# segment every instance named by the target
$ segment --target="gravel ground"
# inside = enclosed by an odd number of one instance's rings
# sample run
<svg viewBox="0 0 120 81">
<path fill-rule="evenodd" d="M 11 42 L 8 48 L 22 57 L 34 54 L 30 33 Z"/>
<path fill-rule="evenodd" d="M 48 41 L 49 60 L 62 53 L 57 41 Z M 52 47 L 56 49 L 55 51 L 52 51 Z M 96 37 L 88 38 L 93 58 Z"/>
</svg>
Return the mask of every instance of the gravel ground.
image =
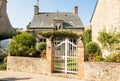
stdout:
<svg viewBox="0 0 120 81">
<path fill-rule="evenodd" d="M 4 71 L 0 71 L 0 81 L 84 81 L 82 80 L 76 79 L 72 79 L 60 77 L 45 75 L 38 74 L 23 72 L 16 72 Z"/>
</svg>

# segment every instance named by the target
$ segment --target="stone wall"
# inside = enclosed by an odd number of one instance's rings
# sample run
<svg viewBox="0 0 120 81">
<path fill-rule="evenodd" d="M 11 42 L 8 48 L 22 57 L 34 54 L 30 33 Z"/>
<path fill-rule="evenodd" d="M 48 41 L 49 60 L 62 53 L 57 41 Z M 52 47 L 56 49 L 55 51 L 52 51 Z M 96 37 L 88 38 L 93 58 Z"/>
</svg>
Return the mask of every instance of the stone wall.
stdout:
<svg viewBox="0 0 120 81">
<path fill-rule="evenodd" d="M 120 81 L 120 63 L 116 63 L 102 62 L 104 63 L 100 62 L 101 63 L 97 62 L 85 62 L 84 65 L 84 75 L 85 81 Z"/>
<path fill-rule="evenodd" d="M 8 56 L 7 61 L 7 70 L 12 71 L 26 72 L 30 72 L 43 74 L 47 74 L 47 68 L 46 70 L 47 66 L 47 62 L 46 59 L 37 58 L 27 57 L 20 57 L 12 56 Z"/>
<path fill-rule="evenodd" d="M 77 75 L 78 75 L 78 78 L 83 79 L 85 80 L 83 81 L 120 81 L 120 63 L 100 62 L 83 62 L 85 63 L 80 63 L 84 65 L 80 65 L 78 66 L 83 66 L 85 67 L 81 67 L 81 71 L 80 68 Z M 9 71 L 27 72 L 37 73 L 44 74 L 48 74 L 48 75 L 53 72 L 53 66 L 52 68 L 51 64 L 47 63 L 50 62 L 45 59 L 38 58 L 24 57 L 8 56 L 7 69 Z"/>
<path fill-rule="evenodd" d="M 120 0 L 98 0 L 98 3 L 95 10 L 93 14 L 93 16 L 91 20 L 92 30 L 92 40 L 96 42 L 97 42 L 98 32 L 104 28 L 106 28 L 107 31 L 120 31 Z"/>
</svg>

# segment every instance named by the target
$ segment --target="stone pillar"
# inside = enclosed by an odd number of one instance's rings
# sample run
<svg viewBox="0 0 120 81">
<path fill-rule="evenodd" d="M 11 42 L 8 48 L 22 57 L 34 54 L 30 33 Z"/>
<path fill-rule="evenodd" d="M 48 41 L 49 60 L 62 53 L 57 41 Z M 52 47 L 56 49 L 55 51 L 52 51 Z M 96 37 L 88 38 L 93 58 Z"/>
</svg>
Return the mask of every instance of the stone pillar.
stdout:
<svg viewBox="0 0 120 81">
<path fill-rule="evenodd" d="M 78 74 L 77 74 L 79 78 L 83 79 L 84 77 L 84 45 L 82 40 L 80 39 L 78 39 L 77 49 L 78 59 L 77 58 L 78 62 Z"/>
<path fill-rule="evenodd" d="M 52 42 L 51 43 L 50 39 L 47 39 L 47 42 L 46 53 L 47 67 L 47 71 L 50 76 L 53 71 L 54 69 L 54 46 Z"/>
</svg>

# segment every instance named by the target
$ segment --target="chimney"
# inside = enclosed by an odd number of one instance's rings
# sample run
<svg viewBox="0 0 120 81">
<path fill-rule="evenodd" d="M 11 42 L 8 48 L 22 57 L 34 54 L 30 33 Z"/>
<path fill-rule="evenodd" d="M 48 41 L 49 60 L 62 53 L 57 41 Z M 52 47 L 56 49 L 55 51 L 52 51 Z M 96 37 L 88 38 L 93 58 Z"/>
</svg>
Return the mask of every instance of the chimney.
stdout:
<svg viewBox="0 0 120 81">
<path fill-rule="evenodd" d="M 76 15 L 78 15 L 78 6 L 74 6 L 73 13 Z"/>
<path fill-rule="evenodd" d="M 38 15 L 39 11 L 39 6 L 38 5 L 34 5 L 34 15 Z"/>
<path fill-rule="evenodd" d="M 6 11 L 7 4 L 7 0 L 0 0 L 0 8 L 3 8 L 4 11 Z"/>
</svg>

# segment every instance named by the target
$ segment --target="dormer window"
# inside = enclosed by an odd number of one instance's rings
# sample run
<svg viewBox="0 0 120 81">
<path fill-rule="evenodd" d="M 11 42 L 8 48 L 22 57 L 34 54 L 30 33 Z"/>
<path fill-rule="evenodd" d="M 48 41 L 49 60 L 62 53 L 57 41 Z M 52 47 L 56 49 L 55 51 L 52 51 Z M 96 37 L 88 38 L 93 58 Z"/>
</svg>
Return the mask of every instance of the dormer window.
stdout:
<svg viewBox="0 0 120 81">
<path fill-rule="evenodd" d="M 63 28 L 63 20 L 54 20 L 54 23 L 53 24 L 55 28 L 55 30 L 59 30 Z"/>
<path fill-rule="evenodd" d="M 61 28 L 61 24 L 60 23 L 56 23 L 55 30 L 60 30 Z"/>
<path fill-rule="evenodd" d="M 57 26 L 55 26 L 55 30 L 57 30 Z"/>
</svg>

